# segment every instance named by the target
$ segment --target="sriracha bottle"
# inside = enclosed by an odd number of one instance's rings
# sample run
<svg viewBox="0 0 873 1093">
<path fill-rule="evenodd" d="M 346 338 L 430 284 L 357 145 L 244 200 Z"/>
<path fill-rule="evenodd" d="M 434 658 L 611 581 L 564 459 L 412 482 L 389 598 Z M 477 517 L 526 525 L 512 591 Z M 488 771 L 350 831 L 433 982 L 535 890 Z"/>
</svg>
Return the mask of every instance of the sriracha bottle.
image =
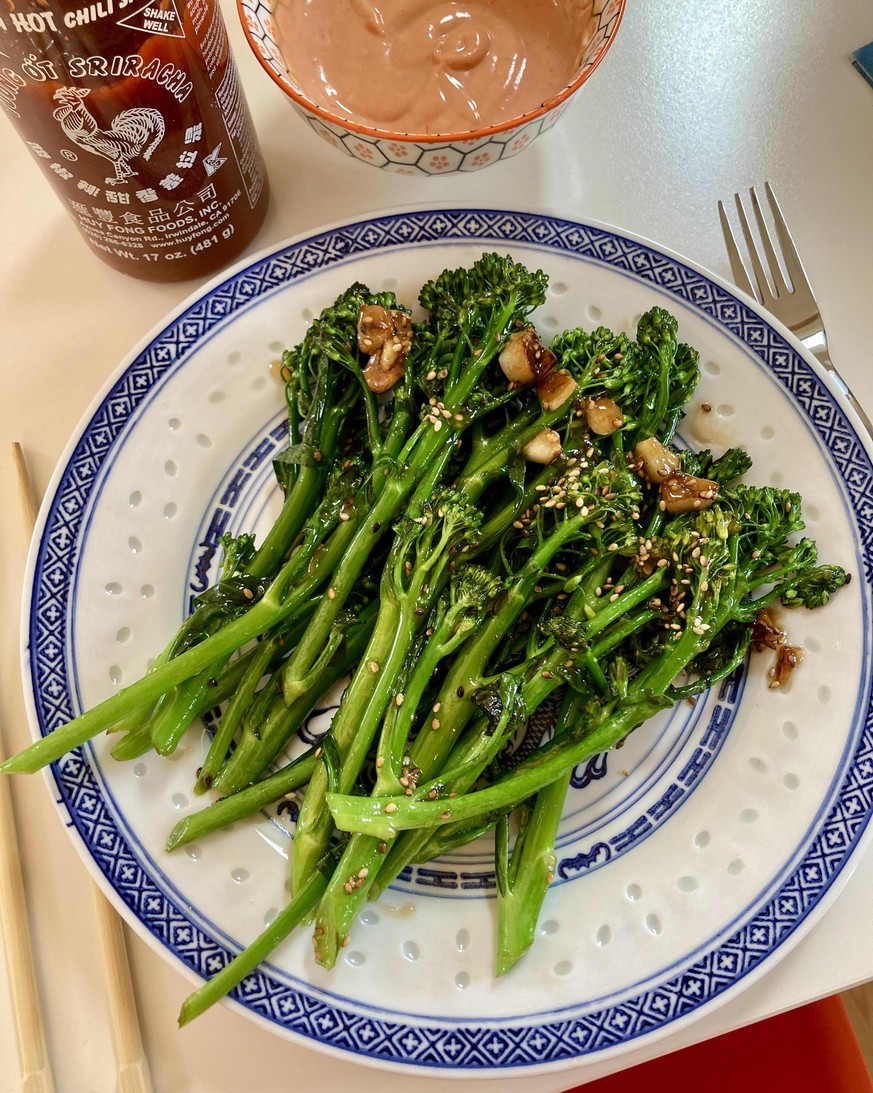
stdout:
<svg viewBox="0 0 873 1093">
<path fill-rule="evenodd" d="M 254 238 L 264 219 L 269 198 L 266 171 L 232 56 L 223 17 L 215 0 L 7 0 L 0 8 L 0 104 L 25 140 L 92 249 L 114 269 L 151 281 L 178 281 L 215 272 L 233 260 Z"/>
</svg>

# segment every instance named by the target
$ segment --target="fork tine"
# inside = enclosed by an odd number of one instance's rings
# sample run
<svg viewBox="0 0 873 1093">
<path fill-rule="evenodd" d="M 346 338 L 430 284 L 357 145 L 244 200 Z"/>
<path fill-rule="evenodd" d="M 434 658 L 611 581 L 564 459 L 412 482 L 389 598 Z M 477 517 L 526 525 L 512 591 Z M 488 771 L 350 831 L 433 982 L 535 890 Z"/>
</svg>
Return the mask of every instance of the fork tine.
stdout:
<svg viewBox="0 0 873 1093">
<path fill-rule="evenodd" d="M 766 258 L 772 285 L 777 297 L 791 291 L 790 285 L 786 281 L 781 269 L 760 205 L 756 191 L 753 186 L 750 190 L 751 202 L 755 216 L 761 242 Z M 768 191 L 769 198 L 772 191 Z"/>
<path fill-rule="evenodd" d="M 809 287 L 809 283 L 802 265 L 798 252 L 770 183 L 766 181 L 765 190 L 772 213 L 775 229 L 781 246 L 784 265 L 794 290 L 803 287 Z"/>
<path fill-rule="evenodd" d="M 723 202 L 718 200 L 718 211 L 724 240 L 734 280 L 739 289 L 756 298 L 755 291 L 742 260 L 732 229 L 729 222 Z"/>
<path fill-rule="evenodd" d="M 744 205 L 739 193 L 736 193 L 735 199 L 741 230 L 748 249 L 750 261 L 758 291 L 754 294 L 768 309 L 773 302 L 774 296 L 760 257 L 758 248 L 747 218 Z"/>
</svg>

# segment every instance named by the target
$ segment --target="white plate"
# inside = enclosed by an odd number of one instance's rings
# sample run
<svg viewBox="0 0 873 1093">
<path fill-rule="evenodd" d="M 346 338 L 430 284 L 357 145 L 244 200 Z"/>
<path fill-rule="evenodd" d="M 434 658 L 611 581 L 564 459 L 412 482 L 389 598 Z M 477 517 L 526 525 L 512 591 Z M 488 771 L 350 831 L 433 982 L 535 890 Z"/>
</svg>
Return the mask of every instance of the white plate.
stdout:
<svg viewBox="0 0 873 1093">
<path fill-rule="evenodd" d="M 215 572 L 214 545 L 221 530 L 264 527 L 275 504 L 269 457 L 283 442 L 283 394 L 271 366 L 283 348 L 299 340 L 310 318 L 355 279 L 413 303 L 419 285 L 494 248 L 549 273 L 551 290 L 537 321 L 544 337 L 572 324 L 632 329 L 641 312 L 658 303 L 678 316 L 681 338 L 700 349 L 703 379 L 680 432 L 694 446 L 745 445 L 755 458 L 752 480 L 799 489 L 823 559 L 844 564 L 857 578 L 820 613 L 788 613 L 789 640 L 805 648 L 804 664 L 787 690 L 767 690 L 765 657 L 694 707 L 686 706 L 638 731 L 623 750 L 580 771 L 560 835 L 558 876 L 546 902 L 535 947 L 508 977 L 493 979 L 494 886 L 487 845 L 478 845 L 405 876 L 359 918 L 349 947 L 332 973 L 315 967 L 306 930 L 287 942 L 234 995 L 245 1012 L 280 1032 L 372 1065 L 481 1075 L 573 1066 L 675 1029 L 726 999 L 780 957 L 826 907 L 846 873 L 867 825 L 873 792 L 870 719 L 871 459 L 839 391 L 788 334 L 712 276 L 644 241 L 605 228 L 526 213 L 460 209 L 393 213 L 320 231 L 241 267 L 185 305 L 119 369 L 69 445 L 56 473 L 30 560 L 24 665 L 35 731 L 44 734 L 139 675 L 176 628 L 199 581 Z M 52 770 L 59 805 L 81 852 L 143 934 L 199 976 L 211 974 L 255 935 L 283 902 L 290 835 L 275 811 L 168 856 L 162 849 L 172 824 L 204 803 L 190 792 L 207 733 L 191 730 L 173 760 L 112 761 L 104 738 L 63 758 Z"/>
</svg>

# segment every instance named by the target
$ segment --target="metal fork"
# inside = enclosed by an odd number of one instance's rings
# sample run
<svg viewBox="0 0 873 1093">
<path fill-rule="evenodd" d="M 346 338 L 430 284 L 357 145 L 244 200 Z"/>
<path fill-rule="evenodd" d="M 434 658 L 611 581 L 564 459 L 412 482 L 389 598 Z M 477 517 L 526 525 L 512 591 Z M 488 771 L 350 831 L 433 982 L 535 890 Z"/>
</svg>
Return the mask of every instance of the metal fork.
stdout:
<svg viewBox="0 0 873 1093">
<path fill-rule="evenodd" d="M 764 188 L 779 248 L 778 256 L 755 187 L 749 189 L 749 199 L 757 230 L 757 239 L 751 228 L 742 196 L 736 192 L 734 199 L 743 239 L 748 252 L 752 275 L 746 269 L 723 202 L 718 202 L 719 216 L 732 273 L 738 287 L 756 300 L 793 332 L 816 357 L 836 382 L 872 437 L 873 423 L 861 407 L 830 359 L 825 326 L 810 283 L 770 182 L 766 182 Z"/>
</svg>

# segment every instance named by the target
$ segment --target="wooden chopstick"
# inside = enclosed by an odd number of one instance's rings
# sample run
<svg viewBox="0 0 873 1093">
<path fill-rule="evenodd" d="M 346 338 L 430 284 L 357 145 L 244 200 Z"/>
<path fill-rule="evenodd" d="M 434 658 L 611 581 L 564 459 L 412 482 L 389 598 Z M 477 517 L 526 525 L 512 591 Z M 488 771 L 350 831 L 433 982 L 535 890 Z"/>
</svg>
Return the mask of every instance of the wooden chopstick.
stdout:
<svg viewBox="0 0 873 1093">
<path fill-rule="evenodd" d="M 19 492 L 19 501 L 28 543 L 31 539 L 38 515 L 38 504 L 34 487 L 20 442 L 13 442 L 12 449 L 12 456 Z"/>
<path fill-rule="evenodd" d="M 16 829 L 8 778 L 0 775 L 0 910 L 13 1008 L 16 1024 L 23 1092 L 29 1093 L 53 1093 L 55 1086 L 47 1048 L 35 970 Z M 0 740 L 0 762 L 6 757 Z"/>
<path fill-rule="evenodd" d="M 13 1007 L 16 1024 L 23 1092 L 31 1093 L 53 1093 L 55 1085 L 47 1048 L 25 897 L 20 854 L 9 779 L 0 775 L 0 920 L 2 924 Z M 13 450 L 13 459 L 17 469 L 24 456 L 17 445 Z M 0 762 L 6 757 L 0 736 Z"/>
<path fill-rule="evenodd" d="M 118 1072 L 118 1093 L 151 1093 L 152 1087 L 149 1065 L 144 1049 L 136 1006 L 122 920 L 94 882 L 92 888 L 101 944 L 105 964 L 111 1028 Z M 17 442 L 13 444 L 13 455 L 19 487 L 22 514 L 29 538 L 33 532 L 38 512 L 38 505 L 32 481 L 21 446 Z M 33 1093 L 44 1087 L 33 1085 Z M 31 1093 L 31 1086 L 25 1085 L 26 1093 Z M 53 1089 L 53 1085 L 46 1085 L 45 1090 Z"/>
</svg>

